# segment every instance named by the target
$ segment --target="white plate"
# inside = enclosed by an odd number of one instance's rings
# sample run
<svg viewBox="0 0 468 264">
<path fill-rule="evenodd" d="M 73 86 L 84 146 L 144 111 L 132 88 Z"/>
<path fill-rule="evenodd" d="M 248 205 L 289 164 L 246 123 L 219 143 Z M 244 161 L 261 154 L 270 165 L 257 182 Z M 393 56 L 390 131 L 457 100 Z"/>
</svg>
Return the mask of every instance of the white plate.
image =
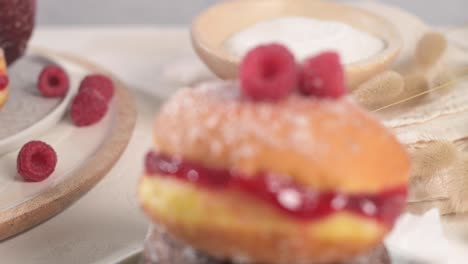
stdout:
<svg viewBox="0 0 468 264">
<path fill-rule="evenodd" d="M 79 83 L 82 76 L 73 74 L 70 75 L 70 89 L 67 95 L 63 98 L 47 98 L 40 96 L 36 86 L 36 82 L 40 72 L 44 66 L 52 64 L 57 64 L 57 62 L 41 57 L 29 55 L 19 60 L 9 69 L 9 73 L 11 92 L 10 97 L 5 106 L 0 112 L 0 156 L 18 149 L 27 142 L 37 138 L 45 132 L 56 125 L 62 118 L 66 112 L 69 103 L 76 91 Z"/>
<path fill-rule="evenodd" d="M 75 126 L 67 115 L 63 118 L 68 102 L 73 95 L 79 80 L 91 72 L 100 70 L 90 64 L 73 62 L 69 59 L 61 59 L 57 56 L 57 60 L 69 74 L 71 80 L 71 90 L 66 98 L 59 103 L 50 113 L 32 126 L 22 132 L 7 139 L 10 148 L 15 148 L 16 144 L 33 139 L 41 140 L 51 145 L 56 151 L 58 158 L 56 170 L 49 178 L 42 182 L 36 183 L 25 182 L 16 172 L 16 161 L 19 149 L 0 157 L 0 239 L 4 239 L 30 228 L 48 219 L 61 211 L 92 188 L 98 181 L 102 179 L 113 166 L 127 145 L 135 123 L 136 112 L 130 95 L 121 82 L 116 82 L 115 96 L 109 105 L 109 109 L 106 115 L 99 123 L 92 126 L 81 128 Z"/>
</svg>

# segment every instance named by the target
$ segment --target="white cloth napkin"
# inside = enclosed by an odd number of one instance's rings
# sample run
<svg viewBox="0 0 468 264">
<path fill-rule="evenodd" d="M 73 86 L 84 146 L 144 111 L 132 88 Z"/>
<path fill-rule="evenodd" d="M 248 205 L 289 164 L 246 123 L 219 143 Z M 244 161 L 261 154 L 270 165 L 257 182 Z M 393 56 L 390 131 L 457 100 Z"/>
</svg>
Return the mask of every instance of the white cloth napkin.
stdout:
<svg viewBox="0 0 468 264">
<path fill-rule="evenodd" d="M 392 257 L 396 263 L 407 261 L 410 259 L 423 263 L 440 264 L 459 264 L 468 263 L 468 251 L 466 247 L 456 241 L 447 239 L 442 229 L 441 219 L 438 209 L 433 209 L 421 216 L 406 214 L 399 219 L 393 231 L 387 238 L 385 243 Z"/>
</svg>

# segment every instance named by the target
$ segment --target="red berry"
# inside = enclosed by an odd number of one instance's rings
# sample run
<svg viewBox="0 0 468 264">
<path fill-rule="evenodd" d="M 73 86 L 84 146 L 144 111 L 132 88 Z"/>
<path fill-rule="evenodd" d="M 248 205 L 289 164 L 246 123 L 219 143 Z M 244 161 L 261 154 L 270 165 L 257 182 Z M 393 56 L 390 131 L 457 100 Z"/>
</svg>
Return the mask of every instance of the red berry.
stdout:
<svg viewBox="0 0 468 264">
<path fill-rule="evenodd" d="M 61 97 L 65 96 L 68 91 L 69 87 L 69 78 L 66 72 L 61 68 L 57 66 L 46 66 L 40 74 L 38 82 L 38 88 L 41 93 L 44 97 Z"/>
<path fill-rule="evenodd" d="M 9 80 L 8 76 L 4 74 L 0 74 L 0 91 L 1 91 L 7 88 L 9 84 Z"/>
<path fill-rule="evenodd" d="M 17 171 L 21 177 L 22 176 L 24 180 L 32 182 L 39 182 L 44 180 L 50 176 L 54 171 L 56 167 L 57 161 L 57 157 L 56 153 L 52 147 L 45 143 L 40 141 L 31 141 L 23 146 L 18 155 L 17 160 Z"/>
<path fill-rule="evenodd" d="M 103 96 L 104 99 L 108 102 L 111 100 L 114 94 L 114 84 L 112 80 L 108 77 L 103 75 L 97 74 L 92 74 L 94 75 L 89 75 L 84 78 L 81 82 L 79 89 L 80 93 L 81 91 L 90 90 L 94 90 Z"/>
<path fill-rule="evenodd" d="M 302 66 L 300 80 L 300 90 L 303 94 L 316 96 L 320 97 L 339 98 L 345 94 L 346 92 L 344 71 L 338 54 L 334 52 L 326 52 L 317 56 L 307 59 Z"/>
<path fill-rule="evenodd" d="M 293 54 L 284 46 L 276 44 L 271 44 L 257 47 L 249 52 L 245 57 L 242 62 L 240 70 L 241 88 L 244 94 L 250 98 L 256 100 L 278 100 L 290 94 L 296 87 L 298 79 L 298 69 Z"/>
<path fill-rule="evenodd" d="M 79 127 L 89 126 L 97 123 L 104 117 L 107 112 L 108 108 L 107 103 L 99 93 L 91 91 L 84 91 L 78 93 L 75 97 L 72 102 L 71 109 L 71 117 L 74 124 Z"/>
</svg>

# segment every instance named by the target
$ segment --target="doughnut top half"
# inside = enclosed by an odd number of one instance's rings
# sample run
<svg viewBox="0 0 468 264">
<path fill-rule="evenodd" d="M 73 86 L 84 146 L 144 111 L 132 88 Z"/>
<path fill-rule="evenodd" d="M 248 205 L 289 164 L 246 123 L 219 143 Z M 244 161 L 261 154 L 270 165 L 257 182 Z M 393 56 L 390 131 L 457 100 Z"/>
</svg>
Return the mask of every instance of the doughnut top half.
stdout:
<svg viewBox="0 0 468 264">
<path fill-rule="evenodd" d="M 155 124 L 155 150 L 203 164 L 210 167 L 237 170 L 252 177 L 261 172 L 266 172 L 279 177 L 287 178 L 305 186 L 324 191 L 329 190 L 351 193 L 376 193 L 406 185 L 410 168 L 410 162 L 405 150 L 395 137 L 373 117 L 345 97 L 337 100 L 320 99 L 298 95 L 292 95 L 278 102 L 264 102 L 252 101 L 242 96 L 236 82 L 214 82 L 204 84 L 195 88 L 182 89 L 163 106 Z"/>
</svg>

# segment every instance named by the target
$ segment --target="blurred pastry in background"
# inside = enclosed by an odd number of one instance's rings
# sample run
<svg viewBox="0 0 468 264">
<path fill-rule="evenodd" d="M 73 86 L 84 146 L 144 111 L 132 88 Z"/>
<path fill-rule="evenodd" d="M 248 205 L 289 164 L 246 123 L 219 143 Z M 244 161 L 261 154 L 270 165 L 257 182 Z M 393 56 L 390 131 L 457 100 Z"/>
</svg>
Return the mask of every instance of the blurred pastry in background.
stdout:
<svg viewBox="0 0 468 264">
<path fill-rule="evenodd" d="M 7 72 L 7 65 L 4 54 L 3 50 L 0 47 L 0 110 L 6 102 L 8 98 L 9 94 L 9 80 Z"/>
</svg>

